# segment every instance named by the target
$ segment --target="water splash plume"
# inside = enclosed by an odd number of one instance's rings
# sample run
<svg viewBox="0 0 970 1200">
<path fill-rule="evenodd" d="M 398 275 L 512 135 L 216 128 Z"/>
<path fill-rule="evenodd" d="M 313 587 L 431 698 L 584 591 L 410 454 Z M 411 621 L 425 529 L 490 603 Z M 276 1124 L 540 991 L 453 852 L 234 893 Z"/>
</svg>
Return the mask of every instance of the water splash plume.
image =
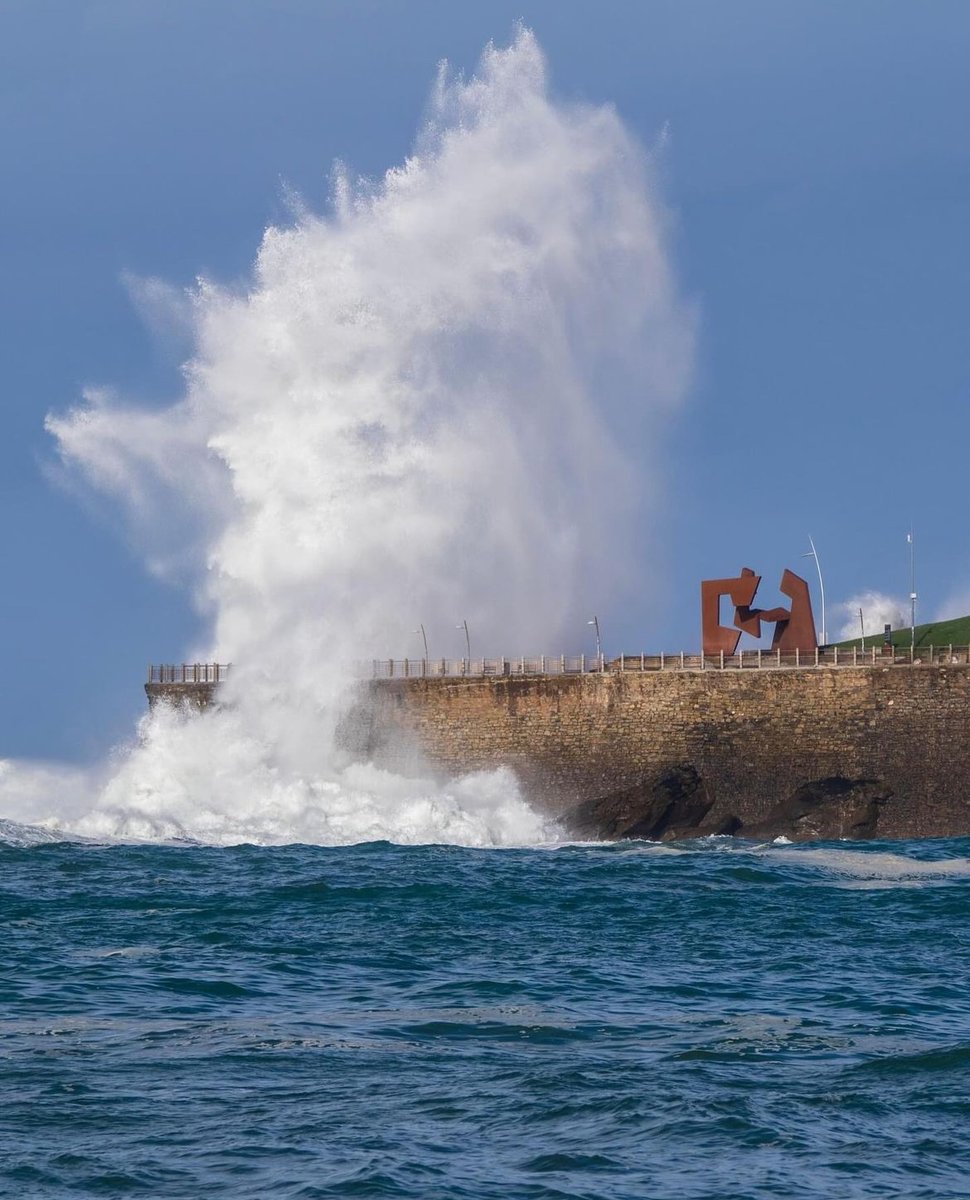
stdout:
<svg viewBox="0 0 970 1200">
<path fill-rule="evenodd" d="M 83 406 L 47 421 L 65 465 L 117 504 L 153 571 L 189 570 L 196 599 L 211 616 L 212 640 L 196 654 L 236 664 L 225 708 L 191 720 L 167 712 L 145 723 L 138 743 L 102 788 L 92 812 L 73 824 L 82 832 L 197 836 L 212 840 L 534 840 L 542 828 L 506 775 L 443 785 L 414 784 L 340 761 L 332 734 L 354 658 L 420 653 L 411 632 L 423 621 L 436 655 L 457 653 L 456 621 L 467 618 L 478 654 L 560 652 L 568 630 L 583 630 L 595 578 L 597 603 L 621 599 L 637 582 L 632 545 L 642 548 L 653 502 L 619 443 L 635 437 L 640 467 L 686 387 L 691 353 L 691 315 L 678 297 L 667 261 L 665 215 L 654 195 L 647 158 L 611 108 L 561 103 L 550 96 L 544 57 L 532 33 L 520 28 L 508 49 L 488 48 L 468 81 L 441 69 L 414 152 L 375 185 L 336 171 L 331 210 L 266 230 L 247 291 L 200 282 L 191 297 L 194 344 L 182 398 L 163 411 L 140 409 L 103 392 L 87 393 Z"/>
</svg>

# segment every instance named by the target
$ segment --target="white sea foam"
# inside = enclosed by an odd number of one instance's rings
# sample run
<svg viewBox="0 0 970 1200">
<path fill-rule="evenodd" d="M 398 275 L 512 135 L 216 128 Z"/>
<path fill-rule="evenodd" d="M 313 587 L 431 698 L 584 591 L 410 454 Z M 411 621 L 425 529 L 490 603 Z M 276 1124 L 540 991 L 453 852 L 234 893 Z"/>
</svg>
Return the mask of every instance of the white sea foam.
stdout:
<svg viewBox="0 0 970 1200">
<path fill-rule="evenodd" d="M 21 848 L 25 848 L 68 840 L 78 840 L 47 828 L 30 825 L 7 819 L 0 819 L 0 844 Z"/>
<path fill-rule="evenodd" d="M 414 154 L 373 187 L 337 172 L 331 214 L 301 213 L 291 227 L 267 230 L 245 292 L 201 282 L 190 298 L 195 350 L 185 369 L 186 394 L 167 409 L 142 409 L 102 391 L 89 392 L 82 407 L 48 421 L 66 468 L 116 502 L 153 571 L 188 573 L 198 602 L 212 615 L 212 639 L 192 656 L 235 662 L 224 709 L 187 720 L 160 712 L 103 780 L 92 778 L 86 812 L 35 796 L 29 813 L 95 836 L 341 843 L 371 839 L 506 844 L 541 840 L 545 830 L 506 771 L 448 782 L 401 778 L 339 758 L 333 737 L 353 659 L 420 653 L 413 632 L 423 621 L 435 656 L 463 652 L 456 624 L 468 620 L 475 653 L 541 653 L 575 645 L 593 607 L 650 592 L 629 565 L 649 544 L 651 503 L 618 445 L 636 439 L 641 465 L 686 386 L 691 352 L 691 317 L 676 295 L 666 257 L 664 216 L 650 185 L 649 163 L 611 108 L 560 104 L 549 96 L 544 59 L 531 33 L 521 29 L 509 49 L 489 49 L 467 83 L 441 72 Z"/>
<path fill-rule="evenodd" d="M 768 851 L 772 859 L 780 859 L 793 865 L 810 867 L 841 878 L 845 886 L 877 887 L 918 884 L 923 882 L 965 878 L 970 877 L 970 859 L 959 857 L 931 860 L 919 859 L 906 855 L 883 851 L 854 850 L 828 847 L 796 849 L 789 850 L 774 846 Z"/>
</svg>

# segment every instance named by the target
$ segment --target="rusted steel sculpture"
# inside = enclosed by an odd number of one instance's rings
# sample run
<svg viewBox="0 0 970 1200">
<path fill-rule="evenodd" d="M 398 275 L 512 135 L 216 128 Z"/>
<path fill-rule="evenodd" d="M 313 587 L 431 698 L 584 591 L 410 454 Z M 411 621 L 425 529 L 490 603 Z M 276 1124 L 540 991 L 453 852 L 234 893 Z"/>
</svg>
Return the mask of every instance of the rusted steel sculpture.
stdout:
<svg viewBox="0 0 970 1200">
<path fill-rule="evenodd" d="M 775 624 L 771 648 L 786 653 L 814 651 L 817 643 L 808 582 L 786 569 L 783 574 L 779 590 L 792 601 L 790 609 L 779 607 L 767 610 L 751 607 L 762 577 L 746 566 L 736 578 L 704 581 L 701 585 L 702 629 L 703 654 L 708 655 L 723 653 L 730 655 L 735 653 L 742 631 L 760 639 L 762 622 Z M 725 595 L 729 596 L 735 608 L 734 629 L 720 624 L 720 598 Z"/>
<path fill-rule="evenodd" d="M 738 622 L 738 615 L 743 611 L 748 613 L 761 580 L 750 568 L 744 567 L 737 578 L 704 581 L 701 585 L 703 648 L 704 654 L 716 654 L 722 651 L 726 654 L 733 654 L 742 634 L 720 624 L 720 599 L 722 595 L 728 595 L 735 607 L 735 623 L 739 630 L 745 627 Z"/>
</svg>

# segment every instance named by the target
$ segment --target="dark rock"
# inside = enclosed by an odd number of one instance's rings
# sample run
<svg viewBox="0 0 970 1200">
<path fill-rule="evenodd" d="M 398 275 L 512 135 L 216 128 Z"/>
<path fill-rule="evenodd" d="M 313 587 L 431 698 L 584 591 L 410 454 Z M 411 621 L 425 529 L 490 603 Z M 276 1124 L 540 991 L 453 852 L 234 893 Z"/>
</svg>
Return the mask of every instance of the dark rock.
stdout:
<svg viewBox="0 0 970 1200">
<path fill-rule="evenodd" d="M 584 838 L 608 840 L 627 838 L 657 840 L 666 840 L 695 833 L 713 805 L 713 799 L 703 779 L 693 767 L 686 765 L 673 768 L 660 776 L 643 781 L 635 786 L 581 803 L 564 815 L 563 822 L 574 835 Z"/>
<path fill-rule="evenodd" d="M 738 834 L 741 829 L 743 824 L 739 817 L 735 815 L 729 815 L 721 821 L 702 832 L 717 836 L 732 836 Z"/>
<path fill-rule="evenodd" d="M 848 839 L 859 840 L 876 837 L 880 807 L 892 797 L 892 791 L 884 781 L 873 779 L 852 779 L 841 776 L 833 776 L 809 782 L 799 787 L 770 811 L 764 821 L 742 826 L 733 832 L 748 838 L 772 838 L 783 836 L 795 841 Z"/>
</svg>

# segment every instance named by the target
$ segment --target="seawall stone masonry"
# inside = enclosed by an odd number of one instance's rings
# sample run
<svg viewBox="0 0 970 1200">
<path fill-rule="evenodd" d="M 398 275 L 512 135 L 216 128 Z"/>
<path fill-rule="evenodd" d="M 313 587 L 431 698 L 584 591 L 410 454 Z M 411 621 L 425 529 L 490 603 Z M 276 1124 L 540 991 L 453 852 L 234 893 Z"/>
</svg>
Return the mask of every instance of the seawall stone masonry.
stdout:
<svg viewBox="0 0 970 1200">
<path fill-rule="evenodd" d="M 381 680 L 363 686 L 363 696 L 342 726 L 346 746 L 392 768 L 407 769 L 409 748 L 417 745 L 429 764 L 451 774 L 506 765 L 515 770 L 529 799 L 586 836 L 647 836 L 663 838 L 717 832 L 754 836 L 892 838 L 970 835 L 970 668 L 966 664 L 740 671 L 605 672 L 574 676 Z"/>
</svg>

